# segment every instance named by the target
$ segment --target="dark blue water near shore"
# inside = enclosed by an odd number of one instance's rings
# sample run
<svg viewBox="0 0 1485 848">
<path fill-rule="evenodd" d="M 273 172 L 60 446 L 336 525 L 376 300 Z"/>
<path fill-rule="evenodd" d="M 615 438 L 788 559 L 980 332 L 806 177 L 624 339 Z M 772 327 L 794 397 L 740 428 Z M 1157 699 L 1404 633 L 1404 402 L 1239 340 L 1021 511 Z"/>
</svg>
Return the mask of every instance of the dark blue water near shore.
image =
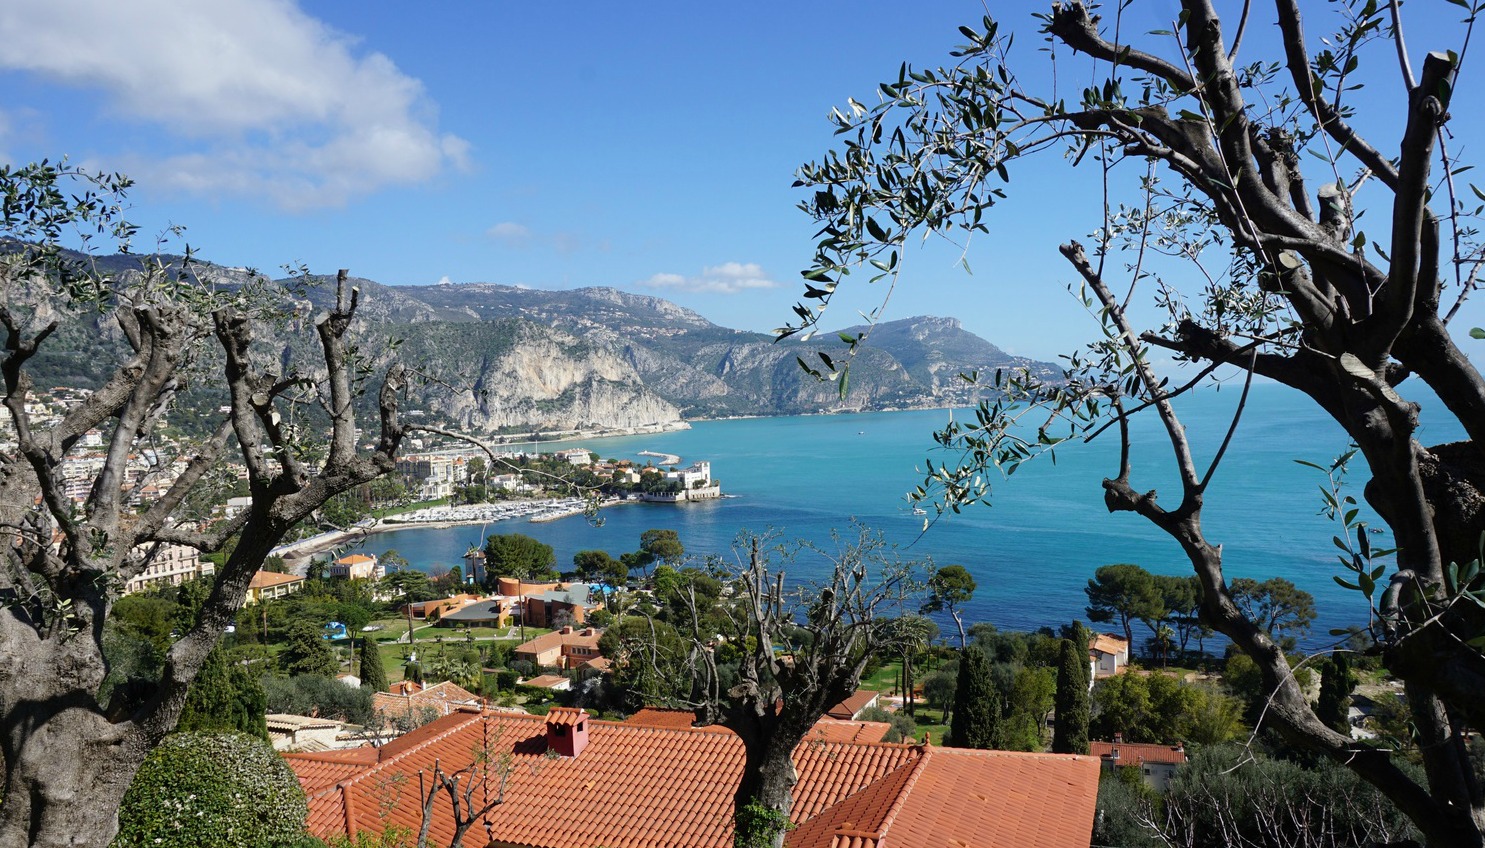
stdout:
<svg viewBox="0 0 1485 848">
<path fill-rule="evenodd" d="M 689 431 L 581 442 L 606 457 L 629 457 L 645 450 L 678 454 L 687 462 L 706 458 L 732 499 L 680 506 L 641 504 L 605 509 L 603 527 L 592 527 L 579 517 L 539 525 L 520 520 L 479 527 L 403 530 L 370 537 L 363 548 L 377 554 L 393 548 L 422 570 L 458 564 L 465 550 L 485 533 L 521 532 L 553 545 L 563 568 L 578 549 L 599 548 L 615 555 L 635 548 L 644 529 L 675 528 L 690 554 L 726 553 L 740 530 L 777 530 L 783 537 L 827 542 L 833 529 L 849 534 L 852 518 L 884 532 L 907 556 L 966 565 L 979 583 L 966 617 L 1014 630 L 1056 625 L 1084 615 L 1084 586 L 1098 565 L 1130 561 L 1158 573 L 1190 573 L 1180 551 L 1168 538 L 1132 514 L 1111 515 L 1104 509 L 1100 481 L 1117 471 L 1118 446 L 1112 432 L 1090 444 L 1076 444 L 1024 466 L 1007 480 L 994 479 L 994 505 L 947 516 L 924 533 L 902 496 L 920 481 L 924 458 L 948 459 L 932 451 L 931 431 L 948 420 L 947 410 L 698 422 Z M 1222 544 L 1228 577 L 1286 577 L 1316 596 L 1320 616 L 1306 645 L 1329 642 L 1328 629 L 1366 621 L 1365 600 L 1337 586 L 1331 577 L 1340 572 L 1331 538 L 1338 528 L 1319 513 L 1321 475 L 1294 460 L 1325 464 L 1348 447 L 1343 432 L 1306 399 L 1280 386 L 1254 386 L 1242 424 L 1209 491 L 1204 525 L 1211 541 Z M 1179 408 L 1204 469 L 1226 431 L 1240 393 L 1231 387 L 1184 399 Z M 1172 505 L 1178 499 L 1168 441 L 1151 414 L 1135 428 L 1135 488 L 1161 490 Z M 1462 437 L 1456 426 L 1430 428 L 1426 404 L 1422 440 L 1430 444 Z M 803 556 L 790 572 L 805 578 L 820 566 Z M 1366 468 L 1357 460 L 1350 491 L 1359 499 Z"/>
</svg>

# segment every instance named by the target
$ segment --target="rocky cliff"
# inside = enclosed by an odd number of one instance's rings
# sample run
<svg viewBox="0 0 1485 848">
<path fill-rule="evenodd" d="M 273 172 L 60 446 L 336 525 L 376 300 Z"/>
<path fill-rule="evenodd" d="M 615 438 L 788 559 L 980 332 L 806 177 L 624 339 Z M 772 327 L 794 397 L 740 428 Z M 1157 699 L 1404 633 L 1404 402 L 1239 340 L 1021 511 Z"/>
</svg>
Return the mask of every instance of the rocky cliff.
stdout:
<svg viewBox="0 0 1485 848">
<path fill-rule="evenodd" d="M 362 293 L 358 334 L 373 363 L 397 356 L 425 376 L 408 400 L 410 409 L 459 428 L 489 432 L 663 426 L 687 418 L 925 407 L 973 402 L 981 390 L 958 378 L 965 371 L 1025 367 L 1055 379 L 1055 366 L 1009 355 L 967 331 L 954 318 L 918 317 L 876 325 L 852 360 L 850 390 L 843 400 L 835 384 L 813 380 L 798 367 L 797 358 L 813 361 L 816 345 L 726 328 L 663 299 L 604 288 L 543 291 L 485 283 L 429 286 L 388 286 L 356 278 Z M 104 375 L 89 347 L 117 337 L 95 316 L 58 331 L 59 342 L 47 355 L 53 384 L 88 386 Z M 328 307 L 335 294 L 333 277 L 306 277 L 281 296 L 302 303 L 290 310 L 301 316 Z M 287 362 L 306 352 L 266 337 L 260 356 Z M 247 278 L 244 270 L 205 267 L 200 275 L 238 286 Z M 121 276 L 133 257 L 107 257 Z"/>
</svg>

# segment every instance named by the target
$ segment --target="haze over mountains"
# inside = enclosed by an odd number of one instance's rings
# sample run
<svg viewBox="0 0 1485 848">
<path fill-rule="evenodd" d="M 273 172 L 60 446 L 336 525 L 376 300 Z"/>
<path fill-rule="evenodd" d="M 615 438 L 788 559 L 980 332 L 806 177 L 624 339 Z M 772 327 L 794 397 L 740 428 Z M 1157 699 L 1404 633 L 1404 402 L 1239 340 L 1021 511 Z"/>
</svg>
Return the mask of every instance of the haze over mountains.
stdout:
<svg viewBox="0 0 1485 848">
<path fill-rule="evenodd" d="M 962 328 L 958 319 L 922 316 L 877 324 L 851 364 L 850 392 L 842 402 L 836 384 L 817 381 L 800 370 L 795 357 L 813 361 L 816 348 L 830 350 L 834 335 L 807 342 L 775 341 L 772 335 L 720 327 L 697 313 L 660 298 L 600 287 L 551 291 L 484 283 L 388 286 L 366 279 L 352 280 L 361 290 L 360 332 L 373 359 L 392 356 L 385 340 L 400 339 L 395 356 L 440 380 L 412 400 L 429 415 L 461 427 L 492 432 L 592 428 L 636 428 L 697 418 L 932 407 L 969 402 L 976 392 L 957 376 L 964 371 L 1027 366 L 1049 376 L 1059 372 L 1054 365 L 1012 356 Z M 321 309 L 334 299 L 334 278 L 314 276 L 308 298 Z M 240 270 L 205 266 L 200 275 L 235 283 L 247 278 Z M 133 257 L 108 257 L 103 264 L 121 274 L 138 263 Z M 83 335 L 113 335 L 106 319 Z M 865 328 L 841 328 L 854 335 Z M 92 382 L 83 375 L 74 385 Z"/>
</svg>

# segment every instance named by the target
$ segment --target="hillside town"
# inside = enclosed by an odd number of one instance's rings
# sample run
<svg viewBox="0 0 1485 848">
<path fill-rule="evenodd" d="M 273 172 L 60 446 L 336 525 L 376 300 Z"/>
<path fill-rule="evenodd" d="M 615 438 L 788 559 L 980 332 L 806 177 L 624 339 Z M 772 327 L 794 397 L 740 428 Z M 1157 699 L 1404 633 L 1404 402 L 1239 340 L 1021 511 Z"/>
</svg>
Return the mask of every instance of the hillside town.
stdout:
<svg viewBox="0 0 1485 848">
<path fill-rule="evenodd" d="M 379 492 L 368 489 L 358 500 L 325 517 L 319 529 L 329 532 L 375 520 L 387 526 L 484 523 L 515 518 L 543 521 L 583 514 L 587 507 L 584 497 L 556 498 L 542 497 L 553 492 L 581 492 L 610 504 L 629 499 L 669 504 L 723 497 L 720 484 L 711 477 L 711 462 L 703 460 L 681 468 L 678 456 L 666 468 L 625 459 L 603 459 L 581 446 L 542 450 L 498 450 L 465 444 L 404 453 L 398 458 L 391 486 Z M 130 506 L 142 509 L 168 490 L 188 467 L 186 452 L 175 438 L 165 436 L 144 450 L 130 453 L 120 488 Z M 215 564 L 190 546 L 164 544 L 139 553 L 149 562 L 121 588 L 123 595 L 213 575 Z M 80 439 L 80 449 L 68 454 L 59 469 L 67 498 L 79 508 L 85 504 L 107 455 L 103 431 L 91 430 Z M 204 527 L 246 508 L 250 502 L 243 492 L 249 471 L 242 464 L 228 461 L 219 468 L 218 501 L 200 515 L 197 524 Z M 33 427 L 56 427 L 68 410 L 86 401 L 93 392 L 85 388 L 57 387 L 28 401 L 25 408 Z M 15 452 L 18 446 L 12 421 L 0 418 L 0 452 Z M 283 547 L 281 554 L 318 546 L 319 537 L 312 535 Z M 413 440 L 414 449 L 424 447 L 423 440 Z M 385 514 L 379 520 L 371 515 L 378 509 Z"/>
</svg>

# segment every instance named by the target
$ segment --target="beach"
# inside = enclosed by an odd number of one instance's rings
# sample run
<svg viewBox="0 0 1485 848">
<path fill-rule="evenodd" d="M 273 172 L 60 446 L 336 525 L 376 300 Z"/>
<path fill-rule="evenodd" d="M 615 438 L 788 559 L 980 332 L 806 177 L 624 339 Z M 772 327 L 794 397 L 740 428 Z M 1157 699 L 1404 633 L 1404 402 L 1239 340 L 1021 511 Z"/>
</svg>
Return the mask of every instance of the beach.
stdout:
<svg viewBox="0 0 1485 848">
<path fill-rule="evenodd" d="M 269 555 L 283 557 L 294 572 L 302 572 L 312 556 L 363 540 L 376 534 L 407 529 L 441 529 L 488 524 L 522 518 L 539 523 L 585 514 L 589 502 L 581 498 L 545 498 L 533 500 L 432 507 L 381 519 L 365 521 L 351 528 L 324 533 L 279 546 L 271 551 Z M 597 507 L 604 508 L 631 501 L 613 498 L 600 501 Z"/>
</svg>

